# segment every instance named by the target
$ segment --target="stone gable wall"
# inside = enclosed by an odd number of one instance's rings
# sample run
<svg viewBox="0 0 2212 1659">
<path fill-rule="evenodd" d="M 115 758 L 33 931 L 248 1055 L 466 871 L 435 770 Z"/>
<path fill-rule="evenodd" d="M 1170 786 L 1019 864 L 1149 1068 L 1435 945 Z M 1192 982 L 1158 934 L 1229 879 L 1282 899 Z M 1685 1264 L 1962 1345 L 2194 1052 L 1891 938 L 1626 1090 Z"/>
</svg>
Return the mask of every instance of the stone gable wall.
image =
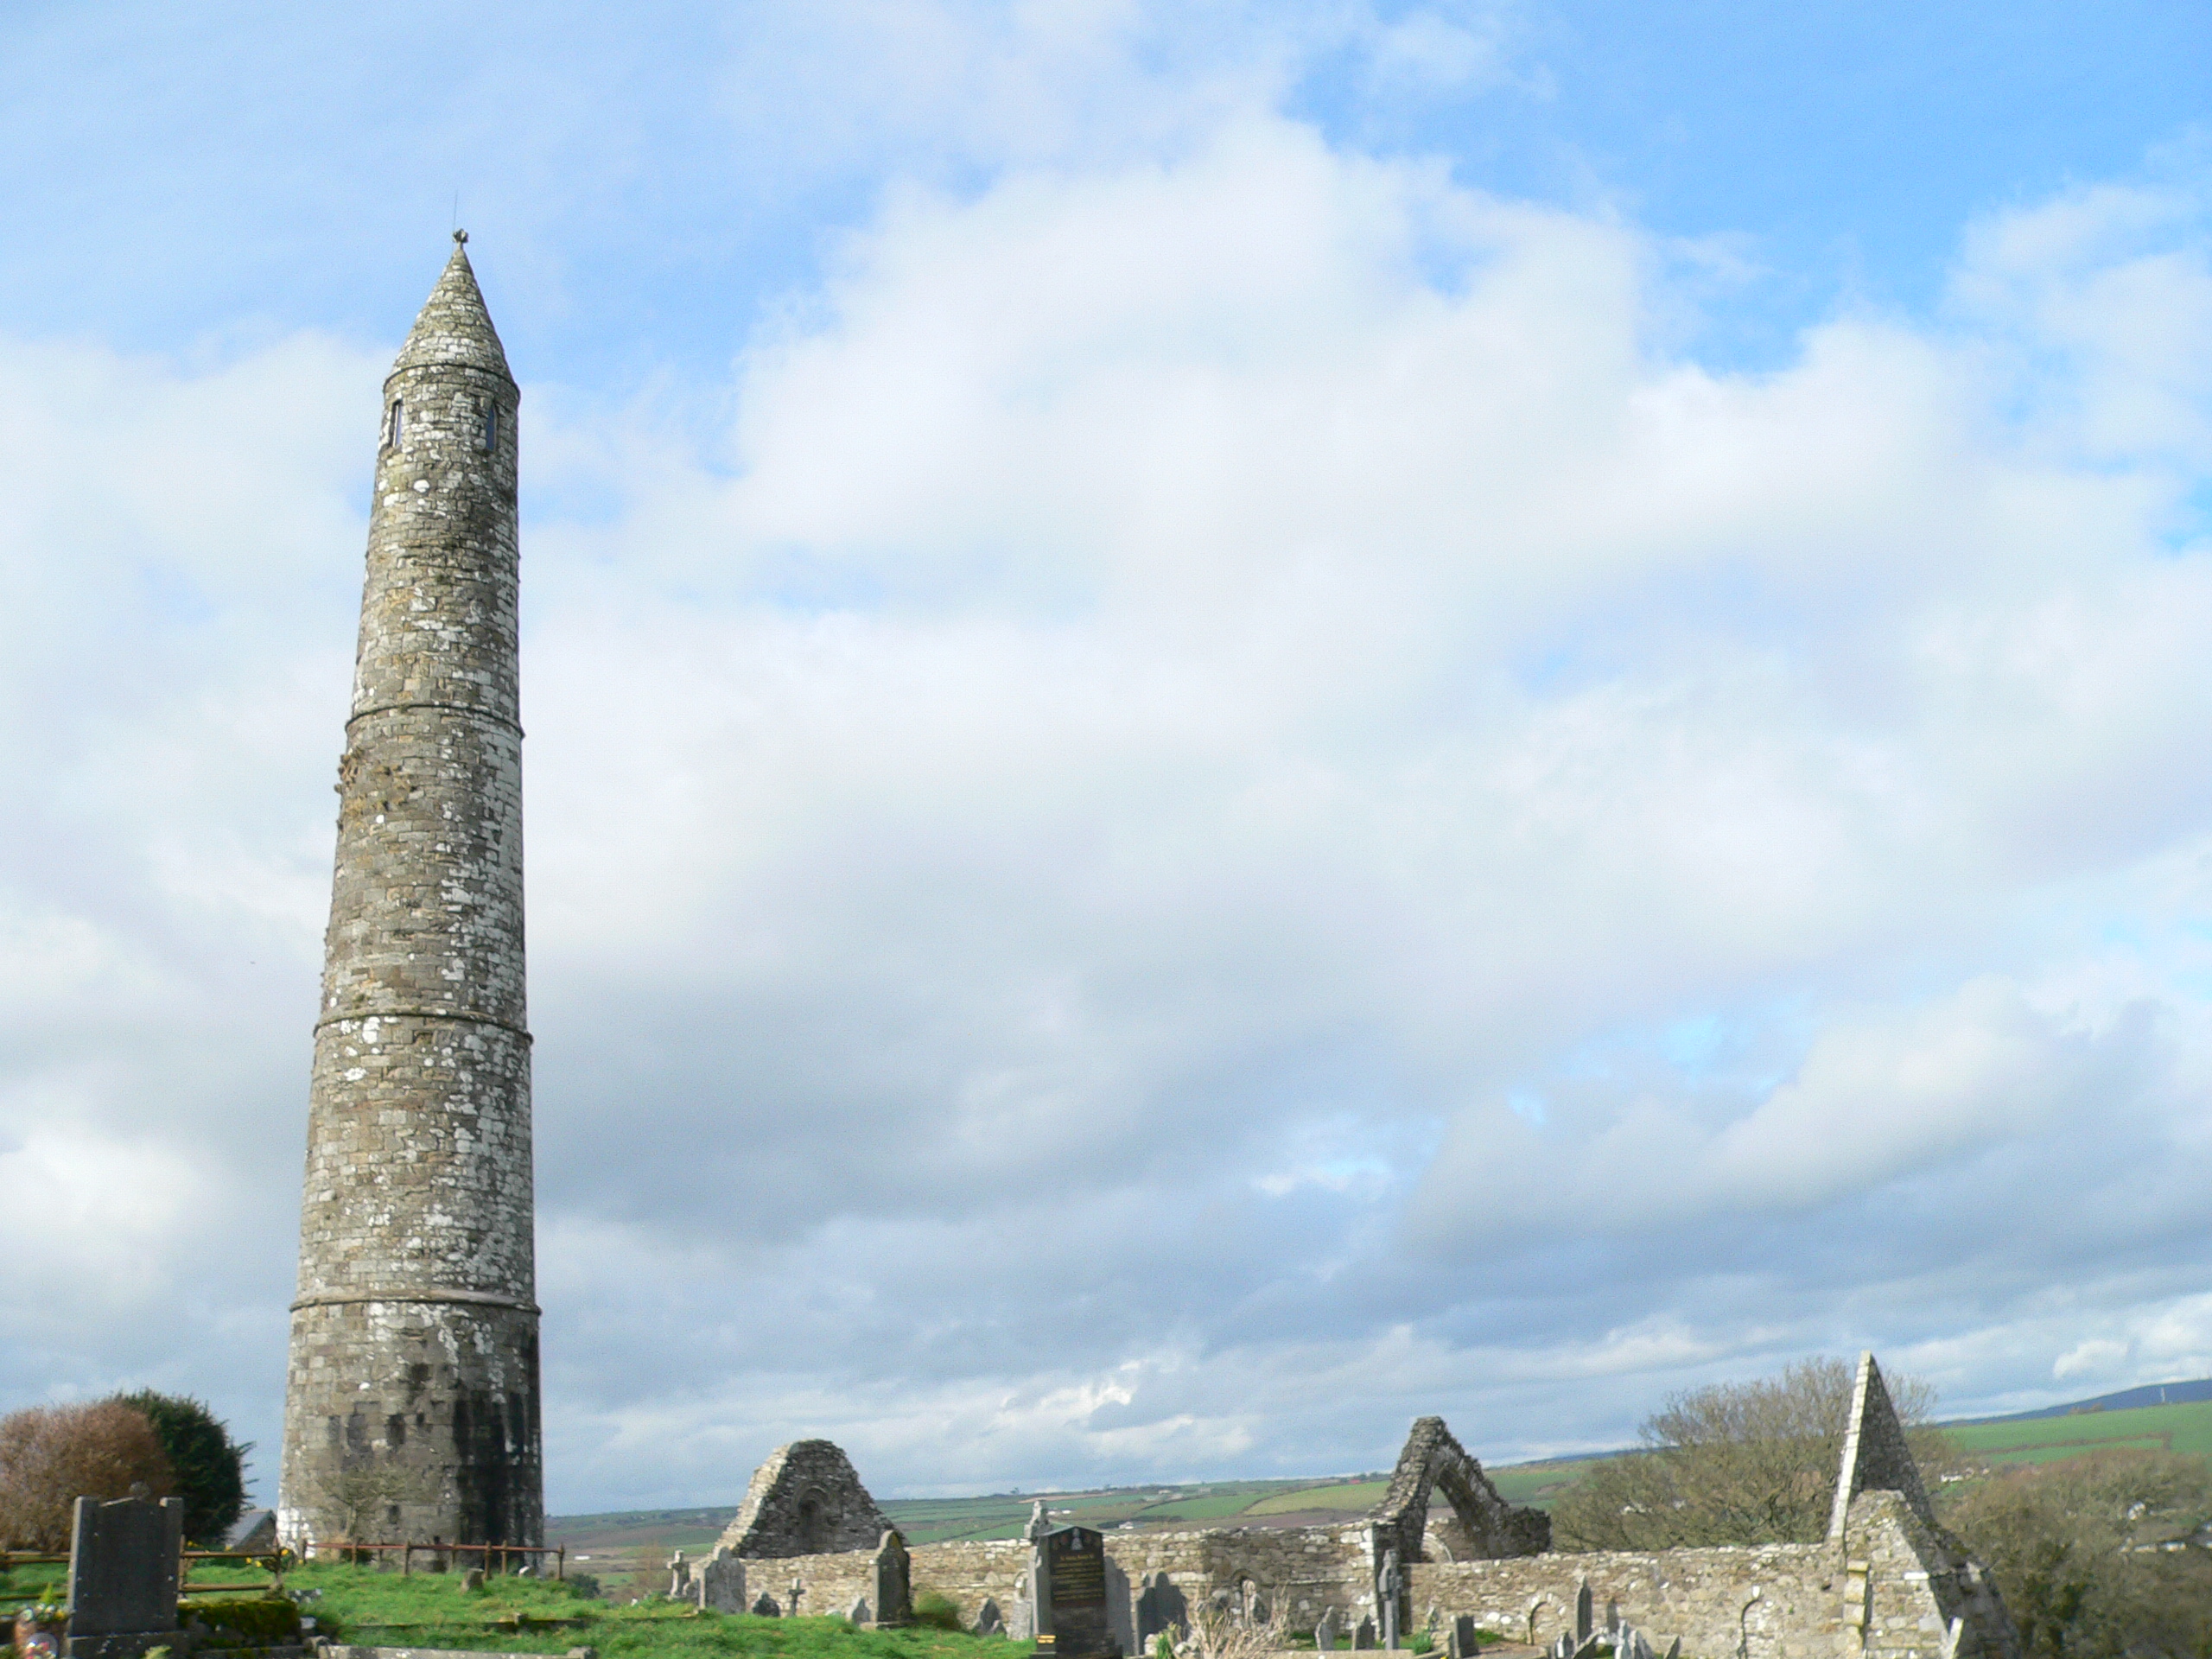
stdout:
<svg viewBox="0 0 2212 1659">
<path fill-rule="evenodd" d="M 1600 1624 L 1612 1615 L 1643 1630 L 1660 1650 L 1678 1637 L 1686 1659 L 1944 1659 L 1951 1621 L 1961 1622 L 1955 1659 L 2018 1659 L 2018 1638 L 1985 1573 L 1920 1521 L 1907 1500 L 1894 1491 L 1866 1491 L 1853 1503 L 1842 1548 L 1831 1542 L 1638 1552 L 1558 1553 L 1484 1560 L 1414 1562 L 1408 1570 L 1407 1628 L 1447 1624 L 1462 1613 L 1515 1641 L 1547 1643 L 1574 1627 L 1576 1596 L 1586 1580 Z M 1220 1592 L 1238 1599 L 1247 1581 L 1296 1629 L 1308 1628 L 1333 1606 L 1343 1626 L 1375 1613 L 1372 1525 L 1106 1534 L 1106 1549 L 1134 1600 L 1160 1574 L 1193 1606 Z M 971 1629 L 988 1597 L 1017 1634 L 1026 1633 L 1027 1543 L 1011 1540 L 927 1544 L 912 1548 L 913 1593 L 938 1592 L 953 1601 Z M 806 1582 L 804 1611 L 841 1611 L 871 1588 L 872 1554 L 859 1552 L 778 1561 L 776 1582 L 760 1581 L 782 1604 L 794 1573 Z"/>
</svg>

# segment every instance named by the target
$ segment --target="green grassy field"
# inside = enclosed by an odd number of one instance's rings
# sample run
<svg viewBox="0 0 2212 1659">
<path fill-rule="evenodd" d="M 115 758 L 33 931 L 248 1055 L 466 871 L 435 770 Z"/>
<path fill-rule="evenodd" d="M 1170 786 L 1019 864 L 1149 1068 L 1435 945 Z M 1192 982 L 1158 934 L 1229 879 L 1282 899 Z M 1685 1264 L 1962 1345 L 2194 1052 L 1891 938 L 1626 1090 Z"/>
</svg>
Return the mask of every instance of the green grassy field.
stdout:
<svg viewBox="0 0 2212 1659">
<path fill-rule="evenodd" d="M 2079 1412 L 2061 1416 L 2013 1422 L 1967 1424 L 1948 1427 L 1945 1432 L 1961 1450 L 1993 1465 L 2050 1462 L 2100 1449 L 2122 1446 L 2168 1451 L 2212 1460 L 2212 1401 L 2110 1411 Z"/>
<path fill-rule="evenodd" d="M 604 1659 L 1003 1659 L 1014 1649 L 1004 1637 L 981 1638 L 924 1627 L 890 1631 L 857 1630 L 839 1618 L 764 1618 L 708 1612 L 663 1601 L 630 1606 L 582 1598 L 558 1582 L 495 1576 L 481 1592 L 467 1592 L 459 1573 L 401 1574 L 362 1567 L 316 1563 L 299 1567 L 287 1576 L 287 1587 L 321 1593 L 302 1609 L 317 1620 L 318 1632 L 366 1645 L 558 1654 L 577 1646 L 594 1647 Z"/>
</svg>

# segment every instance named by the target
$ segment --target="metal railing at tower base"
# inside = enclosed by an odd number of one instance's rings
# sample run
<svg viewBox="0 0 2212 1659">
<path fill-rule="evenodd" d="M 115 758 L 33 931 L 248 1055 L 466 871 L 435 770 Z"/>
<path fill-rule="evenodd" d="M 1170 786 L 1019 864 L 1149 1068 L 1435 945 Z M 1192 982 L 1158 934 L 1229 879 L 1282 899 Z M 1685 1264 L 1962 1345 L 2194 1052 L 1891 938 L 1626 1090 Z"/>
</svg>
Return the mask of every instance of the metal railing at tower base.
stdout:
<svg viewBox="0 0 2212 1659">
<path fill-rule="evenodd" d="M 463 1544 L 438 1541 L 421 1542 L 314 1541 L 303 1547 L 302 1557 L 357 1560 L 365 1555 L 399 1554 L 403 1575 L 411 1574 L 418 1554 L 429 1558 L 424 1566 L 427 1571 L 448 1571 L 445 1557 L 454 1557 L 480 1564 L 487 1575 L 514 1572 L 518 1561 L 535 1558 L 541 1567 L 546 1556 L 552 1556 L 556 1580 L 565 1580 L 565 1547 L 527 1546 L 507 1544 Z"/>
</svg>

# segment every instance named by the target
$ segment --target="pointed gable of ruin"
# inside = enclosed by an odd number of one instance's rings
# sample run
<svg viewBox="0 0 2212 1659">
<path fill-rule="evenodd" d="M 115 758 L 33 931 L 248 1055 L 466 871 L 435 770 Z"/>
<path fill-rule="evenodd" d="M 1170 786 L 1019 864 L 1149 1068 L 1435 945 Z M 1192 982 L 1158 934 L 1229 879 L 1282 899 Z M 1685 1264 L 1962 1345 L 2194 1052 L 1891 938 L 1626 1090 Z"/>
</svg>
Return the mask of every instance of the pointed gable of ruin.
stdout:
<svg viewBox="0 0 2212 1659">
<path fill-rule="evenodd" d="M 1541 1553 L 1550 1543 L 1549 1517 L 1541 1510 L 1516 1508 L 1506 1502 L 1440 1416 L 1417 1419 L 1395 1466 L 1383 1503 L 1374 1512 L 1376 1554 L 1395 1548 L 1403 1564 L 1422 1561 L 1431 1493 L 1441 1491 L 1463 1532 L 1470 1559 L 1492 1559 Z"/>
<path fill-rule="evenodd" d="M 1931 1529 L 1938 1525 L 1902 1426 L 1872 1351 L 1865 1351 L 1860 1357 L 1847 1426 L 1827 1535 L 1831 1541 L 1842 1540 L 1851 1502 L 1864 1490 L 1897 1491 L 1915 1515 Z"/>
<path fill-rule="evenodd" d="M 768 1559 L 876 1548 L 891 1525 L 867 1491 L 842 1449 L 824 1439 L 793 1442 L 777 1449 L 755 1471 L 738 1515 L 719 1540 L 735 1557 Z"/>
</svg>

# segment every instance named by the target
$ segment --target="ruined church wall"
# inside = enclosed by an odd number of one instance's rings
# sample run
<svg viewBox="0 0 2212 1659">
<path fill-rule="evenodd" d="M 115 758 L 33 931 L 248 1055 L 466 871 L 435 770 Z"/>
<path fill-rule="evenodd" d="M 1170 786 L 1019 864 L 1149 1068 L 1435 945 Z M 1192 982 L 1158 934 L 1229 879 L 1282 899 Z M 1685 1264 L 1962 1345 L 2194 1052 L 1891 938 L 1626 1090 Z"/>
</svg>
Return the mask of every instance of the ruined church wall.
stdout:
<svg viewBox="0 0 2212 1659">
<path fill-rule="evenodd" d="M 1171 1584 L 1195 1605 L 1217 1589 L 1232 1592 L 1247 1580 L 1272 1607 L 1280 1599 L 1292 1625 L 1312 1624 L 1331 1605 L 1351 1622 L 1374 1608 L 1370 1522 L 1346 1525 L 1285 1529 L 1248 1528 L 1185 1532 L 1109 1534 L 1106 1549 L 1135 1586 L 1149 1576 L 1165 1572 Z"/>
<path fill-rule="evenodd" d="M 1445 1624 L 1463 1613 L 1513 1641 L 1547 1643 L 1574 1627 L 1577 1594 L 1586 1578 L 1599 1624 L 1607 1622 L 1609 1603 L 1662 1650 L 1678 1636 L 1687 1659 L 1828 1659 L 1837 1653 L 1838 1599 L 1829 1586 L 1837 1554 L 1825 1545 L 1777 1545 L 1659 1551 L 1556 1554 L 1478 1561 L 1415 1563 L 1408 1573 L 1415 1626 L 1427 1623 L 1432 1607 Z"/>
<path fill-rule="evenodd" d="M 1679 1637 L 1685 1659 L 1944 1659 L 1950 1620 L 1963 1621 L 1955 1659 L 2018 1659 L 2018 1641 L 1986 1575 L 1920 1522 L 1897 1493 L 1877 1491 L 1854 1500 L 1841 1549 L 1831 1543 L 1537 1555 L 1462 1562 L 1415 1562 L 1408 1568 L 1409 1628 L 1465 1615 L 1515 1641 L 1548 1643 L 1574 1626 L 1577 1593 L 1586 1579 L 1601 1625 L 1613 1614 L 1643 1630 L 1660 1651 Z M 1346 1626 L 1376 1612 L 1370 1525 L 1107 1534 L 1105 1549 L 1132 1601 L 1161 1575 L 1192 1606 L 1248 1582 L 1294 1629 L 1308 1628 L 1331 1606 Z M 1027 1543 L 1008 1540 L 923 1545 L 911 1549 L 913 1593 L 934 1592 L 952 1600 L 972 1629 L 988 1597 L 1013 1630 L 1026 1633 Z M 844 1612 L 857 1596 L 873 1597 L 873 1554 L 859 1552 L 749 1563 L 748 1590 L 786 1602 L 792 1576 L 805 1583 L 804 1612 Z"/>
<path fill-rule="evenodd" d="M 858 1599 L 868 1601 L 872 1618 L 875 1611 L 874 1549 L 861 1550 L 745 1560 L 746 1594 L 749 1606 L 764 1592 L 774 1599 L 780 1612 L 788 1617 L 792 1612 L 791 1586 L 796 1580 L 804 1588 L 798 1611 L 804 1616 L 845 1616 Z"/>
<path fill-rule="evenodd" d="M 986 1598 L 995 1601 L 1009 1626 L 1014 1624 L 1026 1596 L 1028 1544 L 1021 1539 L 981 1541 L 954 1541 L 911 1547 L 910 1575 L 915 1598 L 934 1592 L 956 1603 L 964 1628 L 974 1628 Z"/>
<path fill-rule="evenodd" d="M 1678 1636 L 1689 1659 L 1944 1659 L 1950 1622 L 1962 1622 L 1956 1659 L 2018 1659 L 2018 1639 L 1986 1575 L 1923 1525 L 1896 1491 L 1868 1491 L 1853 1502 L 1841 1548 L 1832 1543 L 1572 1554 L 1465 1562 L 1415 1563 L 1408 1577 L 1415 1624 L 1465 1614 L 1513 1640 L 1544 1643 L 1574 1627 L 1577 1592 L 1586 1579 L 1599 1623 L 1607 1623 L 1609 1605 L 1662 1649 Z"/>
<path fill-rule="evenodd" d="M 1312 1623 L 1330 1605 L 1351 1622 L 1374 1609 L 1368 1526 L 1108 1533 L 1104 1541 L 1106 1555 L 1126 1580 L 1133 1600 L 1147 1580 L 1160 1574 L 1192 1605 L 1202 1602 L 1217 1590 L 1232 1591 L 1248 1580 L 1268 1601 L 1283 1598 L 1293 1624 Z M 963 1624 L 973 1627 L 986 1597 L 995 1601 L 1011 1625 L 1026 1603 L 1028 1545 L 1021 1540 L 922 1544 L 911 1548 L 912 1577 L 916 1596 L 932 1590 L 957 1605 Z M 810 1587 L 808 1605 L 822 1611 Z"/>
</svg>

